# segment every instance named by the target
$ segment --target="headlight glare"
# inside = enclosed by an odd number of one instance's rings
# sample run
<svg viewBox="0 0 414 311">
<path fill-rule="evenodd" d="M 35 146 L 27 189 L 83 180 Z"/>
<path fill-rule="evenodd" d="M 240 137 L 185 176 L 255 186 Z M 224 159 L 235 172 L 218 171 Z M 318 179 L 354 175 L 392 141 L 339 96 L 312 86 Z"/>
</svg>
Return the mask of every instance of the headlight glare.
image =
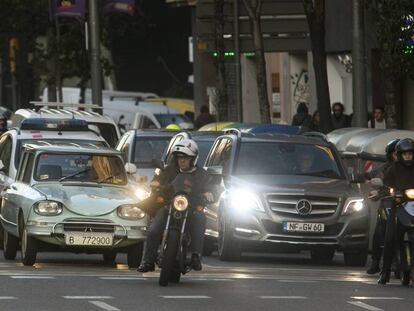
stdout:
<svg viewBox="0 0 414 311">
<path fill-rule="evenodd" d="M 53 201 L 39 201 L 41 202 L 37 202 L 34 206 L 34 212 L 37 214 L 44 216 L 49 216 L 58 215 L 62 213 L 63 209 L 63 207 L 61 203 Z"/>
<path fill-rule="evenodd" d="M 150 192 L 145 189 L 140 187 L 135 190 L 135 196 L 140 200 L 138 201 L 142 201 L 146 199 L 150 196 Z"/>
<path fill-rule="evenodd" d="M 173 205 L 176 210 L 181 212 L 185 211 L 188 207 L 189 203 L 187 197 L 183 195 L 178 195 L 174 197 L 173 201 Z"/>
<path fill-rule="evenodd" d="M 246 189 L 235 189 L 230 192 L 230 203 L 232 208 L 237 209 L 243 211 L 254 210 L 264 212 L 264 209 L 257 195 Z"/>
<path fill-rule="evenodd" d="M 136 205 L 123 205 L 119 207 L 118 206 L 117 212 L 118 216 L 124 219 L 131 220 L 136 220 L 143 219 L 145 216 L 146 215 L 144 211 L 143 211 Z"/>
<path fill-rule="evenodd" d="M 359 212 L 364 209 L 365 204 L 364 203 L 364 199 L 349 199 L 346 203 L 342 214 L 345 215 L 349 215 L 355 213 L 355 212 Z"/>
<path fill-rule="evenodd" d="M 405 195 L 406 195 L 408 199 L 414 199 L 414 189 L 408 189 L 405 191 Z"/>
</svg>

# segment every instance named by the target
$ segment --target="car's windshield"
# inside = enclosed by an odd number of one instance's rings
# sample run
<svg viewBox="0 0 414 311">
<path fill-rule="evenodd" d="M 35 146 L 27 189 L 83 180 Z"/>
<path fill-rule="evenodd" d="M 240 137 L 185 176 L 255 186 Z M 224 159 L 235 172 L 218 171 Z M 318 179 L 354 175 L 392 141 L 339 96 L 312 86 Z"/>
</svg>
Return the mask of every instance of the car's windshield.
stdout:
<svg viewBox="0 0 414 311">
<path fill-rule="evenodd" d="M 135 145 L 134 152 L 132 156 L 133 162 L 136 164 L 137 168 L 155 168 L 152 163 L 153 158 L 160 160 L 170 140 L 170 137 L 137 137 L 135 140 Z"/>
<path fill-rule="evenodd" d="M 157 119 L 161 126 L 161 127 L 165 127 L 171 124 L 176 124 L 178 125 L 182 123 L 186 123 L 191 122 L 190 120 L 183 115 L 179 114 L 155 114 L 156 119 Z"/>
<path fill-rule="evenodd" d="M 336 160 L 332 151 L 329 147 L 317 145 L 304 144 L 281 142 L 253 142 L 251 143 L 245 143 L 241 145 L 237 163 L 235 170 L 235 175 L 255 175 L 259 174 L 282 175 L 304 175 L 340 179 L 344 178 L 337 164 Z"/>
<path fill-rule="evenodd" d="M 71 144 L 75 146 L 83 146 L 88 147 L 86 146 L 108 147 L 107 143 L 103 141 L 85 140 L 73 139 L 69 139 L 55 138 L 45 139 L 22 139 L 17 141 L 17 146 L 16 150 L 19 150 L 20 152 L 16 152 L 15 160 L 15 164 L 16 168 L 18 167 L 21 153 L 21 149 L 25 144 L 48 145 L 52 144 L 53 145 L 66 145 Z"/>
<path fill-rule="evenodd" d="M 120 185 L 126 185 L 126 175 L 122 161 L 118 156 L 86 154 L 62 154 L 46 153 L 46 152 L 39 155 L 36 166 L 34 178 L 39 181 L 60 181 L 64 182 L 68 181 L 93 182 Z"/>
</svg>

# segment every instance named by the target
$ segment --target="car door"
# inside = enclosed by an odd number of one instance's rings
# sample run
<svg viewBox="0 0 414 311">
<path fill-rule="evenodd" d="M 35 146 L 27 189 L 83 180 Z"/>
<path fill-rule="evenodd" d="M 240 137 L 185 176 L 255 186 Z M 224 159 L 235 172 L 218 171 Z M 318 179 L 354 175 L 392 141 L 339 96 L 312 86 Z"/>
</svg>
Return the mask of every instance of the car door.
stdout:
<svg viewBox="0 0 414 311">
<path fill-rule="evenodd" d="M 11 171 L 15 167 L 10 167 L 14 165 L 12 157 L 12 152 L 13 146 L 12 137 L 9 135 L 3 135 L 0 139 L 0 159 L 2 162 L 3 167 L 0 171 L 0 193 L 8 186 L 12 183 L 14 179 L 10 177 L 9 176 L 9 175 Z"/>
<path fill-rule="evenodd" d="M 233 144 L 231 139 L 225 137 L 216 141 L 212 148 L 206 161 L 206 167 L 219 166 L 223 166 L 223 172 L 229 172 L 230 168 L 229 168 L 231 161 L 232 152 L 232 148 Z M 206 234 L 218 236 L 218 221 L 219 199 L 213 203 L 206 206 Z M 214 187 L 214 191 L 219 198 L 225 189 L 223 177 L 217 176 L 213 176 L 210 184 Z"/>
</svg>

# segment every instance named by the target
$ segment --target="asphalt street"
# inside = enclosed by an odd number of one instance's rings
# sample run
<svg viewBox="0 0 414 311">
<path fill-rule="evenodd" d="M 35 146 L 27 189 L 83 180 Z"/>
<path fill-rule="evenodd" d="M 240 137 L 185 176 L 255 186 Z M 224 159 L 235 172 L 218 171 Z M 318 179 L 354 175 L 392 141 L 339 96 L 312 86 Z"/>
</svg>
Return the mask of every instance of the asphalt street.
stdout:
<svg viewBox="0 0 414 311">
<path fill-rule="evenodd" d="M 143 274 L 127 269 L 125 256 L 118 255 L 116 267 L 105 266 L 98 255 L 79 255 L 63 253 L 41 253 L 38 257 L 38 263 L 33 267 L 25 267 L 19 262 L 0 260 L 0 310 L 62 311 L 71 310 L 105 310 L 109 311 L 126 310 L 279 310 L 287 311 L 302 310 L 373 310 L 412 310 L 414 302 L 414 287 L 406 288 L 400 286 L 398 281 L 394 280 L 387 286 L 376 285 L 377 276 L 369 276 L 365 274 L 365 268 L 349 268 L 343 265 L 341 254 L 336 255 L 333 263 L 328 266 L 317 266 L 312 263 L 306 253 L 298 254 L 249 256 L 236 263 L 221 262 L 216 256 L 204 258 L 203 272 L 193 272 L 183 277 L 181 283 L 162 288 L 158 286 L 158 272 Z"/>
</svg>

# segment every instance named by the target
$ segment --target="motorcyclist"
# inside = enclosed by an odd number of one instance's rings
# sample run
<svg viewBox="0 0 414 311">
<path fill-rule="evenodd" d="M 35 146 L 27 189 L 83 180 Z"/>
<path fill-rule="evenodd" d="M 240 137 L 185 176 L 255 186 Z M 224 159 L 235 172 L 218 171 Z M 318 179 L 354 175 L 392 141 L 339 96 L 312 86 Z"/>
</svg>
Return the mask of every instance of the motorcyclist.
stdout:
<svg viewBox="0 0 414 311">
<path fill-rule="evenodd" d="M 391 166 L 387 171 L 384 177 L 384 185 L 397 191 L 401 191 L 410 188 L 414 188 L 414 140 L 406 138 L 397 143 L 396 147 L 397 157 L 398 161 Z M 394 253 L 395 246 L 399 246 L 400 253 L 404 245 L 404 240 L 405 228 L 398 220 L 396 216 L 396 207 L 395 200 L 389 216 L 389 221 L 387 222 L 385 243 L 384 248 L 384 256 L 383 265 L 380 277 L 378 281 L 379 284 L 385 284 L 389 281 L 390 275 L 390 270 Z M 404 256 L 401 256 L 401 271 L 407 271 L 407 263 Z M 403 285 L 408 285 L 406 280 L 404 280 Z"/>
<path fill-rule="evenodd" d="M 203 210 L 203 200 L 200 198 L 204 196 L 207 201 L 213 201 L 213 197 L 212 193 L 207 191 L 208 181 L 208 175 L 204 170 L 197 167 L 196 163 L 198 156 L 198 146 L 193 140 L 185 139 L 173 145 L 173 162 L 164 169 L 160 174 L 155 176 L 150 185 L 154 189 L 161 188 L 172 182 L 179 173 L 192 174 L 193 185 L 191 193 L 196 195 L 199 199 L 194 200 L 194 207 L 189 217 L 191 241 L 190 250 L 192 253 L 192 260 L 191 265 L 194 270 L 198 271 L 202 269 L 201 260 L 201 254 L 203 249 L 203 245 L 206 219 Z M 153 220 L 147 233 L 147 238 L 142 262 L 138 269 L 139 272 L 145 272 L 154 271 L 157 257 L 157 252 L 166 223 L 169 211 L 165 208 L 159 208 L 156 212 Z"/>
<path fill-rule="evenodd" d="M 387 218 L 387 209 L 390 209 L 392 206 L 392 201 L 388 199 L 389 200 L 381 200 L 380 205 L 377 212 L 377 219 L 374 233 L 373 237 L 372 254 L 372 260 L 371 265 L 367 271 L 366 270 L 367 274 L 375 274 L 380 272 L 380 262 L 382 255 L 382 246 L 384 243 L 386 230 Z M 400 139 L 394 139 L 388 143 L 385 149 L 386 156 L 386 160 L 385 164 L 380 167 L 372 172 L 367 174 L 367 179 L 378 178 L 383 178 L 387 170 L 391 167 L 393 163 L 397 161 L 397 156 L 395 148 Z"/>
</svg>

